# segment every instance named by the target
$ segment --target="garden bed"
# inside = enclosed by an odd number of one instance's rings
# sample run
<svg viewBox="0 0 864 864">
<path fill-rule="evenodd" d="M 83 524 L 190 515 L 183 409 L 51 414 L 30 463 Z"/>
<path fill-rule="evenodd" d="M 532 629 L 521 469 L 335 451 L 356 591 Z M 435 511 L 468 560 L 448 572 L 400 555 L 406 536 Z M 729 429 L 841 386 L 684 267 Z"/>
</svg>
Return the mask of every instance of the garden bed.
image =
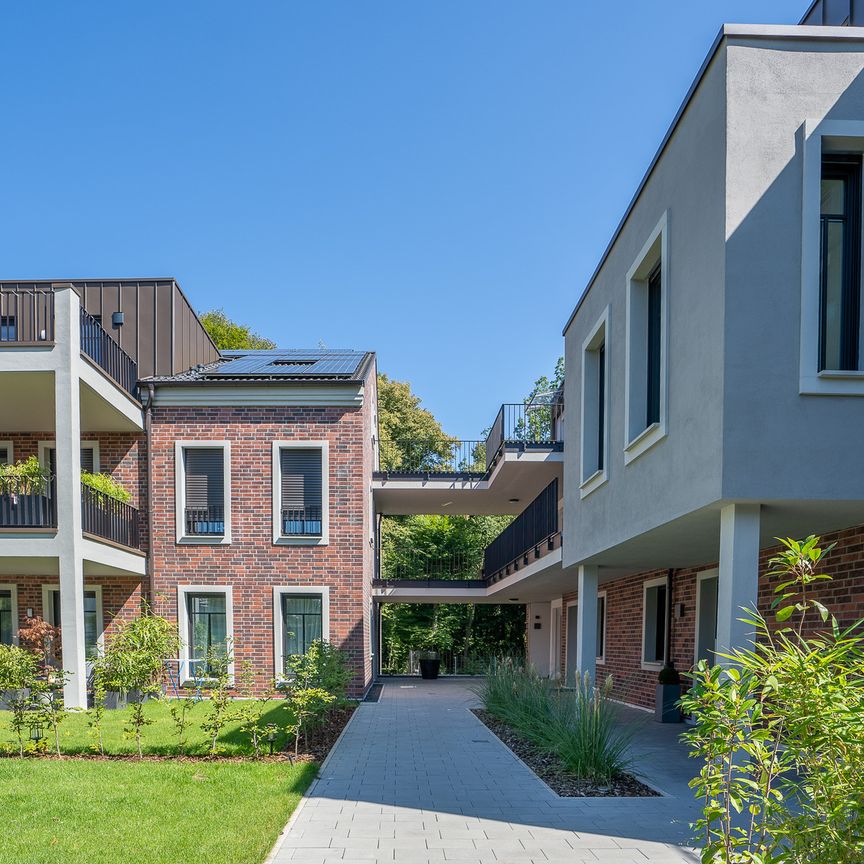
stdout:
<svg viewBox="0 0 864 864">
<path fill-rule="evenodd" d="M 565 770 L 558 757 L 540 749 L 506 724 L 483 709 L 471 709 L 475 716 L 542 780 L 558 795 L 564 797 L 658 797 L 660 794 L 629 774 L 621 774 L 613 780 L 610 786 L 600 786 L 590 781 L 581 780 Z"/>
</svg>

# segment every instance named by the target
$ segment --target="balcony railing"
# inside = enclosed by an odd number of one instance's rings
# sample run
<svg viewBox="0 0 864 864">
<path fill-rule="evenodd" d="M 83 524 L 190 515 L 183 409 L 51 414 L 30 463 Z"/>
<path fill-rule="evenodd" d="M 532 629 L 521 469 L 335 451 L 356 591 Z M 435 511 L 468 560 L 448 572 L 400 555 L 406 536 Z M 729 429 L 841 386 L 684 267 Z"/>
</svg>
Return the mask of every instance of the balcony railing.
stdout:
<svg viewBox="0 0 864 864">
<path fill-rule="evenodd" d="M 283 536 L 322 536 L 322 507 L 307 507 L 305 508 L 283 508 L 281 512 L 281 523 Z"/>
<path fill-rule="evenodd" d="M 393 440 L 381 439 L 381 458 L 382 470 L 403 474 L 481 475 L 486 471 L 486 455 L 483 441 L 462 441 L 450 439 L 399 439 Z"/>
<path fill-rule="evenodd" d="M 542 545 L 550 542 L 559 531 L 558 508 L 558 481 L 556 477 L 516 519 L 486 547 L 484 557 L 484 577 L 489 581 L 495 581 L 512 568 L 516 568 L 527 561 L 532 553 L 540 554 Z"/>
<path fill-rule="evenodd" d="M 501 446 L 510 443 L 545 445 L 556 443 L 553 427 L 553 416 L 554 406 L 550 404 L 505 404 L 501 406 L 485 441 L 486 469 L 490 467 L 497 457 Z"/>
<path fill-rule="evenodd" d="M 51 289 L 11 286 L 0 286 L 0 348 L 7 347 L 52 343 L 54 339 L 54 293 Z"/>
<path fill-rule="evenodd" d="M 138 378 L 137 365 L 110 336 L 102 327 L 98 321 L 81 306 L 80 313 L 80 332 L 81 352 L 87 356 L 121 387 L 137 400 L 138 394 Z"/>
<path fill-rule="evenodd" d="M 396 541 L 383 543 L 380 564 L 380 578 L 386 580 L 412 580 L 427 581 L 481 579 L 481 562 L 474 557 L 461 552 L 445 554 L 432 554 L 422 550 L 404 546 Z"/>
<path fill-rule="evenodd" d="M 225 530 L 224 505 L 212 505 L 204 508 L 185 508 L 185 520 L 186 534 L 193 536 L 224 536 Z"/>
<path fill-rule="evenodd" d="M 82 531 L 130 548 L 140 549 L 139 526 L 139 511 L 130 505 L 113 498 L 82 483 L 81 489 L 82 511 Z"/>
<path fill-rule="evenodd" d="M 53 529 L 57 527 L 57 521 L 56 498 L 47 495 L 35 494 L 18 494 L 0 493 L 0 528 L 10 529 Z"/>
</svg>

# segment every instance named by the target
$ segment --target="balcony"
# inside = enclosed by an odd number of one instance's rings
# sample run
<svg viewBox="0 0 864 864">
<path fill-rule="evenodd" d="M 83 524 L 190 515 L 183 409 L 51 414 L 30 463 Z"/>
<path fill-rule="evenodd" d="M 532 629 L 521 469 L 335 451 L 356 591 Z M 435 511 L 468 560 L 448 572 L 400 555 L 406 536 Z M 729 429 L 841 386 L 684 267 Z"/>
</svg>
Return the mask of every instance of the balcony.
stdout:
<svg viewBox="0 0 864 864">
<path fill-rule="evenodd" d="M 54 291 L 50 289 L 7 285 L 0 288 L 0 348 L 11 347 L 31 347 L 50 346 L 54 340 Z"/>
<path fill-rule="evenodd" d="M 0 529 L 15 531 L 30 531 L 57 530 L 57 520 L 56 499 L 46 494 L 13 494 L 0 492 Z"/>
<path fill-rule="evenodd" d="M 110 378 L 134 398 L 138 398 L 138 378 L 137 365 L 103 328 L 98 320 L 81 307 L 80 312 L 80 341 L 81 353 L 86 356 Z"/>
<path fill-rule="evenodd" d="M 82 483 L 81 488 L 82 518 L 82 532 L 118 545 L 133 549 L 140 549 L 139 524 L 139 511 L 130 505 L 109 496 Z"/>
</svg>

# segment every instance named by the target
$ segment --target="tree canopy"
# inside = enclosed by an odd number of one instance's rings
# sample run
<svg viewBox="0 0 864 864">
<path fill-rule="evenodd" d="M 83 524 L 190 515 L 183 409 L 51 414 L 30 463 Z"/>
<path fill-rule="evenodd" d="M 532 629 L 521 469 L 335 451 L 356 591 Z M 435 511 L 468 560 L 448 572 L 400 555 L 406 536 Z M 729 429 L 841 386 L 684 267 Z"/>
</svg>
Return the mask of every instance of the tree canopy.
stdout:
<svg viewBox="0 0 864 864">
<path fill-rule="evenodd" d="M 213 340 L 218 349 L 271 349 L 276 347 L 276 343 L 252 331 L 250 327 L 230 320 L 222 308 L 200 313 L 198 317 L 205 329 Z"/>
</svg>

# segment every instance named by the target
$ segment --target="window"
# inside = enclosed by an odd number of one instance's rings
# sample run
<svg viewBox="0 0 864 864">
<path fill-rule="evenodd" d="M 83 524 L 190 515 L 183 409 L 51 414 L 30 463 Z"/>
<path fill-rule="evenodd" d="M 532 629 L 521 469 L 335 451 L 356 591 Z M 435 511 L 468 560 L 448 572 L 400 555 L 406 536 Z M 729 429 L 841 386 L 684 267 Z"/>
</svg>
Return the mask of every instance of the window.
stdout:
<svg viewBox="0 0 864 864">
<path fill-rule="evenodd" d="M 662 578 L 644 584 L 643 607 L 643 667 L 652 668 L 663 664 L 665 654 L 668 603 L 666 579 Z"/>
<path fill-rule="evenodd" d="M 17 612 L 13 589 L 11 586 L 4 588 L 0 588 L 0 644 L 12 645 L 17 634 Z"/>
<path fill-rule="evenodd" d="M 601 664 L 605 662 L 606 617 L 606 593 L 598 593 L 597 604 L 597 639 L 596 660 Z"/>
<path fill-rule="evenodd" d="M 84 634 L 85 656 L 89 662 L 100 653 L 103 634 L 103 619 L 101 587 L 91 587 L 84 590 Z M 59 586 L 45 586 L 43 590 L 43 612 L 48 623 L 60 627 L 62 632 L 61 601 L 61 594 Z"/>
<path fill-rule="evenodd" d="M 820 370 L 859 370 L 861 221 L 861 156 L 825 154 L 822 163 L 820 206 Z"/>
<path fill-rule="evenodd" d="M 217 544 L 230 543 L 230 443 L 225 441 L 178 441 L 175 445 L 176 479 L 177 543 L 208 543 Z"/>
<path fill-rule="evenodd" d="M 16 316 L 10 315 L 0 316 L 0 342 L 5 341 L 13 342 L 17 340 L 17 323 Z"/>
<path fill-rule="evenodd" d="M 582 431 L 582 481 L 580 493 L 583 498 L 606 481 L 608 428 L 608 407 L 607 308 L 583 344 Z"/>
<path fill-rule="evenodd" d="M 273 543 L 325 545 L 328 541 L 329 519 L 328 443 L 324 441 L 303 442 L 295 441 L 276 441 L 273 445 Z"/>
<path fill-rule="evenodd" d="M 627 324 L 625 378 L 625 465 L 665 437 L 666 432 L 666 299 L 668 294 L 667 237 L 667 214 L 664 213 L 627 274 Z"/>
<path fill-rule="evenodd" d="M 189 660 L 197 664 L 193 672 L 208 674 L 212 671 L 206 661 L 212 652 L 224 652 L 227 648 L 227 622 L 226 599 L 224 594 L 187 594 L 187 603 Z"/>
<path fill-rule="evenodd" d="M 100 449 L 98 440 L 80 443 L 80 469 L 89 473 L 100 473 Z M 38 446 L 40 463 L 47 468 L 52 478 L 57 476 L 56 444 L 53 440 L 49 442 L 41 441 Z"/>
<path fill-rule="evenodd" d="M 295 586 L 274 587 L 273 591 L 273 608 L 274 668 L 278 679 L 286 674 L 286 660 L 291 656 L 305 653 L 314 640 L 329 641 L 329 588 L 325 586 Z"/>
<path fill-rule="evenodd" d="M 0 441 L 0 464 L 12 465 L 13 461 L 13 445 L 12 441 Z"/>
</svg>

